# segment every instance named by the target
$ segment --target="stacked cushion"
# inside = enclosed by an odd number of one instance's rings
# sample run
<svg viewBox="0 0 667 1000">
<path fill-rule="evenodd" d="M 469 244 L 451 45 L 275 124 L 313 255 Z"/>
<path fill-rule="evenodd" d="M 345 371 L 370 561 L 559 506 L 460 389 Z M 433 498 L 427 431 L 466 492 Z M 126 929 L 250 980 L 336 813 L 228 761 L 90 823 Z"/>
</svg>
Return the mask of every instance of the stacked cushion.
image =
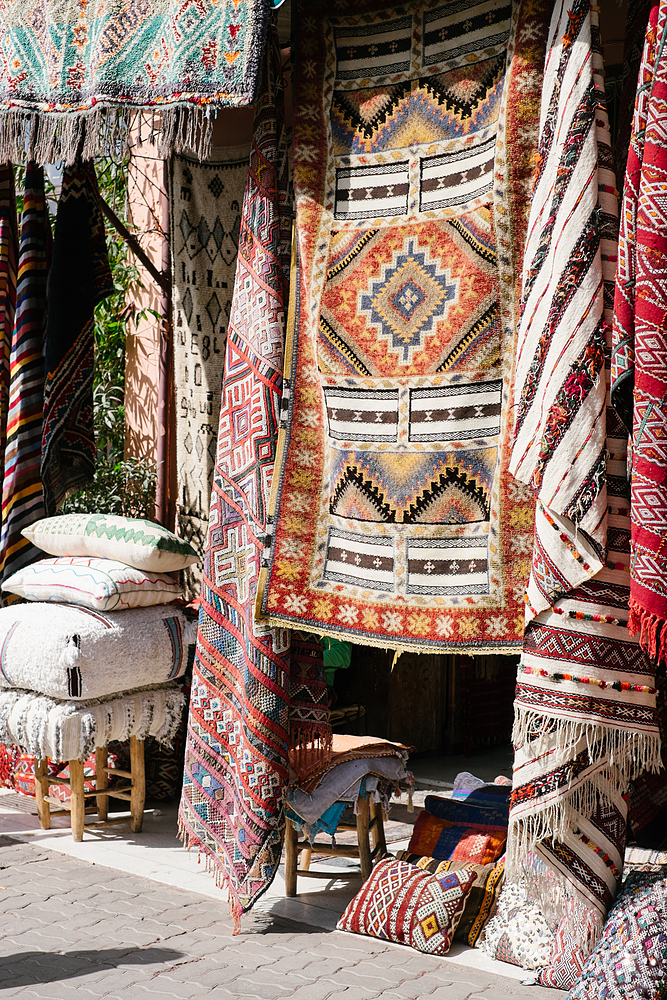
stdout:
<svg viewBox="0 0 667 1000">
<path fill-rule="evenodd" d="M 433 875 L 403 861 L 390 858 L 377 864 L 359 892 L 347 907 L 337 924 L 338 929 L 408 945 L 420 951 L 436 955 L 444 955 L 449 950 L 459 921 L 464 911 L 465 901 L 475 879 L 475 873 L 465 869 Z"/>
<path fill-rule="evenodd" d="M 507 837 L 507 824 L 499 821 L 502 817 L 496 814 L 495 808 L 485 809 L 449 799 L 440 799 L 434 796 L 427 796 L 424 809 L 417 818 L 408 847 L 409 853 L 444 861 L 461 861 L 484 865 L 494 863 L 503 854 Z"/>
<path fill-rule="evenodd" d="M 104 613 L 72 605 L 34 602 L 0 609 L 0 687 L 26 689 L 62 700 L 89 700 L 167 682 L 183 674 L 194 651 L 196 623 L 190 623 L 180 609 L 166 605 Z"/>
<path fill-rule="evenodd" d="M 168 603 L 183 596 L 183 590 L 173 577 L 163 573 L 147 572 L 110 559 L 83 557 L 52 557 L 40 560 L 17 571 L 2 585 L 4 590 L 30 601 L 64 602 L 103 612 Z"/>
<path fill-rule="evenodd" d="M 491 957 L 530 970 L 537 970 L 549 965 L 555 938 L 555 927 L 548 922 L 538 905 L 527 898 L 525 887 L 510 883 L 505 885 L 500 895 L 495 916 L 487 924 L 484 937 L 479 946 Z"/>
</svg>

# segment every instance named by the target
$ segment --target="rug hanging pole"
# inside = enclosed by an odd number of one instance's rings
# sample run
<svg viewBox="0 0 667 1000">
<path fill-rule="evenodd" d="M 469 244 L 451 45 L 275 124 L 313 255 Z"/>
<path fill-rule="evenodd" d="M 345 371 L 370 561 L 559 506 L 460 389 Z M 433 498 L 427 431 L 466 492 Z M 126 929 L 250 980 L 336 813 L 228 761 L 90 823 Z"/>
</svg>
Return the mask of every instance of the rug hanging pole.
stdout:
<svg viewBox="0 0 667 1000">
<path fill-rule="evenodd" d="M 172 358 L 173 352 L 171 279 L 168 284 L 161 283 L 158 385 L 157 444 L 156 518 L 160 524 L 173 529 L 175 518 L 175 506 L 170 495 L 170 423 L 171 409 L 169 401 L 170 397 L 170 384 L 172 380 Z M 171 272 L 169 201 L 169 162 L 165 159 L 163 167 L 163 181 L 160 201 L 161 215 L 161 227 L 163 235 L 162 252 L 162 276 L 170 276 Z"/>
</svg>

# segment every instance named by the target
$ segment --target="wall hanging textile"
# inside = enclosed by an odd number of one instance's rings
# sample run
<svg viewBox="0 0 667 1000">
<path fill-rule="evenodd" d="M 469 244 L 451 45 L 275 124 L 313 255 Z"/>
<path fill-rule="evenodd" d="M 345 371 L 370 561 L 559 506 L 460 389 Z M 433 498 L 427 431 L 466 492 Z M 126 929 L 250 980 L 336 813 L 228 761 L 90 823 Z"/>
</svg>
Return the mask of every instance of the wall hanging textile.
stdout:
<svg viewBox="0 0 667 1000">
<path fill-rule="evenodd" d="M 389 9 L 374 1 L 337 6 L 334 18 L 304 2 L 299 27 L 294 129 L 297 252 L 286 354 L 287 383 L 270 525 L 257 605 L 258 616 L 283 626 L 302 621 L 320 632 L 396 649 L 511 651 L 522 641 L 522 590 L 532 538 L 532 499 L 507 477 L 516 280 L 524 241 L 528 184 L 539 113 L 544 13 L 538 4 L 514 5 L 507 0 L 461 7 L 428 1 Z"/>
<path fill-rule="evenodd" d="M 9 395 L 9 379 L 11 344 L 14 324 L 18 259 L 18 231 L 13 166 L 9 164 L 1 164 L 0 169 L 0 471 L 3 467 Z"/>
<path fill-rule="evenodd" d="M 251 149 L 248 145 L 219 150 L 215 162 L 201 163 L 178 155 L 172 159 L 170 202 L 173 273 L 174 355 L 174 383 L 176 422 L 177 505 L 179 532 L 203 555 L 205 544 L 216 448 L 226 334 L 235 275 L 242 204 Z M 183 574 L 189 597 L 199 596 L 202 569 L 196 566 Z"/>
<path fill-rule="evenodd" d="M 293 631 L 291 638 L 290 661 L 290 695 L 289 764 L 301 781 L 308 780 L 314 772 L 328 764 L 332 756 L 332 732 L 329 715 L 328 693 L 325 673 L 324 652 L 319 636 Z"/>
<path fill-rule="evenodd" d="M 266 508 L 273 468 L 281 390 L 285 303 L 289 270 L 291 214 L 288 193 L 288 164 L 279 55 L 271 42 L 263 88 L 256 109 L 253 144 L 242 212 L 237 270 L 227 339 L 219 433 L 201 595 L 198 641 L 193 676 L 180 820 L 183 842 L 202 851 L 218 882 L 227 886 L 236 920 L 270 886 L 280 861 L 284 828 L 282 794 L 288 773 L 289 683 L 288 633 L 255 626 L 253 612 L 262 542 L 266 531 Z"/>
<path fill-rule="evenodd" d="M 522 313 L 517 336 L 516 375 L 517 412 L 510 473 L 533 488 L 537 497 L 533 562 L 527 596 L 527 621 L 600 570 L 605 562 L 607 523 L 605 338 L 602 303 L 609 307 L 613 291 L 617 205 L 608 129 L 595 126 L 599 92 L 593 84 L 590 42 L 589 3 L 560 1 L 553 12 L 550 50 L 546 62 L 537 175 L 530 212 L 522 294 Z M 555 31 L 561 22 L 569 27 L 564 42 Z"/>
<path fill-rule="evenodd" d="M 625 35 L 621 90 L 618 103 L 618 117 L 616 134 L 612 134 L 616 179 L 618 189 L 622 191 L 631 135 L 639 70 L 641 63 L 649 16 L 654 0 L 632 0 L 629 5 L 625 30 Z"/>
<path fill-rule="evenodd" d="M 565 490 L 573 489 L 577 460 L 566 469 L 567 439 L 577 430 L 579 444 L 599 482 L 588 493 L 590 511 L 599 510 L 598 527 L 586 540 L 573 521 L 538 502 L 533 568 L 528 593 L 528 620 L 515 697 L 514 776 L 508 843 L 507 877 L 513 880 L 532 870 L 536 895 L 558 909 L 569 896 L 595 911 L 599 930 L 622 875 L 627 810 L 622 794 L 635 774 L 658 767 L 660 750 L 654 673 L 646 655 L 628 633 L 629 500 L 626 473 L 627 437 L 608 400 L 609 367 L 604 361 L 611 342 L 609 285 L 615 262 L 606 250 L 614 235 L 616 206 L 603 87 L 597 11 L 585 0 L 559 3 L 554 10 L 546 69 L 539 156 L 540 172 L 529 223 L 529 252 L 526 258 L 526 308 L 521 349 L 539 361 L 534 374 L 526 373 L 524 401 L 532 384 L 541 384 L 551 409 L 536 466 L 539 483 L 550 484 L 559 468 Z M 539 282 L 552 310 L 541 327 L 531 323 L 532 296 Z M 571 248 L 560 265 L 548 259 L 554 241 Z M 547 864 L 547 878 L 525 858 L 532 851 Z M 579 230 L 569 231 L 579 206 L 586 207 Z M 536 427 L 538 402 L 530 399 L 532 422 Z M 559 374 L 557 363 L 570 356 L 572 364 Z M 577 337 L 586 328 L 591 336 L 583 346 Z M 517 448 L 526 442 L 519 422 Z M 601 429 L 602 443 L 588 448 Z M 606 397 L 591 382 L 592 372 Z M 556 309 L 566 303 L 560 323 Z M 574 411 L 559 408 L 570 400 Z M 605 567 L 593 575 L 601 560 Z M 548 283 L 543 268 L 551 269 Z"/>
<path fill-rule="evenodd" d="M 64 4 L 48 0 L 29 13 L 23 4 L 2 0 L 0 7 L 0 47 L 4 54 L 0 71 L 0 161 L 22 162 L 25 155 L 42 163 L 56 162 L 73 163 L 77 156 L 118 155 L 128 143 L 130 118 L 126 111 L 136 108 L 162 112 L 157 124 L 162 155 L 188 147 L 204 154 L 209 140 L 208 117 L 211 108 L 252 104 L 255 98 L 258 72 L 271 10 L 269 0 L 204 0 L 196 5 L 170 0 L 158 4 L 137 0 L 96 0 L 83 4 Z"/>
<path fill-rule="evenodd" d="M 667 38 L 667 3 L 652 4 L 641 66 L 624 187 L 616 293 L 614 307 L 612 389 L 614 403 L 632 433 L 632 537 L 630 571 L 630 628 L 640 632 L 640 643 L 652 656 L 664 660 L 667 653 L 667 559 L 665 555 L 665 529 L 667 525 L 667 452 L 664 445 L 667 389 L 666 338 L 664 327 L 667 291 L 662 272 L 667 261 L 667 240 L 661 206 L 667 190 L 667 155 L 663 135 L 667 118 L 667 60 L 664 49 Z"/>
<path fill-rule="evenodd" d="M 114 286 L 108 259 L 104 225 L 94 167 L 91 162 L 67 168 L 64 173 L 56 220 L 52 262 L 47 287 L 47 319 L 45 347 L 44 419 L 42 437 L 41 473 L 46 513 L 53 516 L 67 495 L 92 482 L 95 468 L 95 445 L 93 419 L 94 307 L 114 291 Z"/>
<path fill-rule="evenodd" d="M 39 557 L 41 553 L 21 533 L 22 529 L 45 514 L 40 468 L 43 421 L 44 360 L 43 354 L 46 313 L 47 278 L 51 259 L 52 239 L 50 219 L 45 195 L 43 169 L 30 162 L 25 170 L 25 185 L 19 249 L 15 324 L 10 334 L 8 407 L 2 491 L 2 523 L 0 540 L 1 574 L 3 582 L 15 572 Z"/>
</svg>

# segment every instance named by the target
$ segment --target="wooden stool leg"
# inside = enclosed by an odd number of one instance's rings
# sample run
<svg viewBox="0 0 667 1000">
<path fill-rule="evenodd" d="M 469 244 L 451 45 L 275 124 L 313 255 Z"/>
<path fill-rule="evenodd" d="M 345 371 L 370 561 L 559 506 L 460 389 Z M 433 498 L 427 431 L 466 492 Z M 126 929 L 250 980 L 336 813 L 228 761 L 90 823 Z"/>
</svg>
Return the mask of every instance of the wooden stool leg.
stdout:
<svg viewBox="0 0 667 1000">
<path fill-rule="evenodd" d="M 69 767 L 71 800 L 71 815 L 70 813 L 72 835 L 75 842 L 81 842 L 83 838 L 85 819 L 84 772 L 83 762 L 71 759 L 68 763 Z"/>
<path fill-rule="evenodd" d="M 95 785 L 98 792 L 108 787 L 108 775 L 106 769 L 108 761 L 108 751 L 106 747 L 99 747 L 95 749 L 96 767 L 96 772 Z M 108 809 L 109 799 L 108 795 L 96 796 L 98 821 L 106 821 L 108 817 Z"/>
<path fill-rule="evenodd" d="M 130 739 L 131 779 L 132 784 L 130 805 L 131 817 L 131 832 L 136 833 L 141 832 L 142 827 L 146 793 L 145 792 L 145 776 L 144 743 L 132 735 Z"/>
<path fill-rule="evenodd" d="M 47 830 L 51 828 L 51 823 L 50 806 L 45 797 L 49 793 L 48 774 L 48 759 L 45 758 L 40 760 L 35 760 L 35 794 L 39 820 L 41 829 Z"/>
<path fill-rule="evenodd" d="M 312 854 L 312 848 L 304 848 L 301 853 L 301 856 L 299 860 L 300 868 L 305 871 L 309 870 Z"/>
<path fill-rule="evenodd" d="M 387 852 L 386 842 L 383 823 L 383 812 L 382 803 L 370 801 L 370 812 L 372 824 L 371 835 L 372 833 L 373 854 L 376 861 L 382 859 Z"/>
<path fill-rule="evenodd" d="M 356 818 L 357 836 L 360 865 L 362 877 L 365 881 L 370 876 L 372 869 L 372 862 L 370 844 L 369 838 L 370 806 L 369 798 L 360 796 L 357 801 L 359 811 Z"/>
<path fill-rule="evenodd" d="M 297 849 L 298 837 L 298 833 L 291 820 L 286 819 L 285 832 L 285 888 L 286 896 L 293 897 L 297 895 L 297 866 L 298 854 Z"/>
</svg>

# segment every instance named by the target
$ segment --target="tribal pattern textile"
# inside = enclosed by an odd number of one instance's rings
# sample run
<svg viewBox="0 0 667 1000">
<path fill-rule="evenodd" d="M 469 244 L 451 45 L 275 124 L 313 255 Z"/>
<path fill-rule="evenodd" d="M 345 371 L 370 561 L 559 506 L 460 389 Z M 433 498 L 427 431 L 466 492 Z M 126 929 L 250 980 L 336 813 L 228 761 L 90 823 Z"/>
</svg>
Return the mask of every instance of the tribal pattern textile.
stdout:
<svg viewBox="0 0 667 1000">
<path fill-rule="evenodd" d="M 294 631 L 291 637 L 290 664 L 290 765 L 300 778 L 307 778 L 314 769 L 331 759 L 332 737 L 322 643 L 318 636 L 305 634 Z"/>
<path fill-rule="evenodd" d="M 541 295 L 555 307 L 567 301 L 563 322 L 544 325 L 534 356 L 534 375 L 526 369 L 523 400 L 533 409 L 518 426 L 516 450 L 533 444 L 523 435 L 528 423 L 537 424 L 538 400 L 530 398 L 530 386 L 539 383 L 552 397 L 550 416 L 536 457 L 534 485 L 555 484 L 556 469 L 562 477 L 566 468 L 558 456 L 576 430 L 582 456 L 594 438 L 596 443 L 587 460 L 599 471 L 599 487 L 586 492 L 591 505 L 576 527 L 573 508 L 557 511 L 538 500 L 533 567 L 527 598 L 527 625 L 515 699 L 515 766 L 508 841 L 507 878 L 519 879 L 529 851 L 541 859 L 556 878 L 559 907 L 572 899 L 595 913 L 599 932 L 622 875 L 627 813 L 623 792 L 643 769 L 656 770 L 660 759 L 654 669 L 628 628 L 630 510 L 626 472 L 627 437 L 609 401 L 610 293 L 615 261 L 604 242 L 613 238 L 616 205 L 606 116 L 597 11 L 585 0 L 556 5 L 553 17 L 542 118 L 540 174 L 531 216 L 534 256 L 527 254 L 525 268 L 527 325 L 538 307 L 531 305 L 534 288 L 542 283 Z M 560 264 L 547 260 L 552 244 L 574 247 L 581 234 L 569 232 L 569 219 L 592 198 L 590 214 L 582 218 L 590 233 Z M 555 359 L 566 358 L 573 344 L 572 368 L 561 373 L 561 388 L 547 378 Z M 537 878 L 535 884 L 541 903 L 554 897 L 554 881 Z M 582 527 L 594 510 L 597 528 L 585 537 Z M 584 381 L 572 378 L 584 357 L 588 359 Z M 587 151 L 582 175 L 575 158 L 579 146 Z M 577 345 L 577 335 L 587 327 L 591 336 L 586 346 Z M 585 126 L 585 133 L 571 149 L 569 139 Z M 604 398 L 588 378 L 595 369 Z M 558 104 L 559 94 L 569 95 L 576 105 Z M 569 415 L 560 404 L 582 402 Z M 572 85 L 583 77 L 587 79 L 587 91 Z M 540 201 L 545 188 L 552 189 L 551 200 Z M 552 148 L 552 135 L 567 139 Z M 563 478 L 564 492 L 577 485 Z M 527 335 L 522 349 L 532 347 Z M 546 267 L 554 270 L 547 282 Z"/>
<path fill-rule="evenodd" d="M 0 164 L 0 476 L 3 467 L 9 397 L 10 357 L 15 314 L 18 249 L 17 217 L 13 168 L 11 164 Z"/>
<path fill-rule="evenodd" d="M 52 236 L 42 168 L 30 163 L 26 169 L 24 197 L 20 237 L 15 325 L 11 336 L 8 409 L 2 490 L 2 522 L 0 542 L 0 574 L 3 582 L 19 569 L 43 555 L 22 533 L 22 529 L 45 515 L 40 468 L 42 437 L 44 370 L 43 350 L 46 315 L 46 288 L 51 255 Z"/>
<path fill-rule="evenodd" d="M 195 4 L 173 0 L 151 3 L 141 0 L 97 0 L 75 3 L 40 2 L 29 9 L 14 0 L 0 0 L 0 161 L 22 162 L 25 155 L 41 163 L 73 163 L 78 156 L 88 159 L 101 154 L 117 156 L 128 143 L 132 108 L 158 110 L 157 125 L 161 133 L 161 155 L 187 148 L 203 152 L 211 138 L 205 112 L 214 107 L 249 105 L 255 101 L 258 71 L 272 8 L 271 0 L 202 0 Z"/>
<path fill-rule="evenodd" d="M 179 532 L 203 557 L 215 458 L 227 325 L 229 321 L 237 257 L 242 204 L 251 147 L 229 147 L 215 162 L 200 163 L 190 158 L 176 156 L 172 159 L 170 210 L 173 221 L 172 232 L 174 339 L 174 387 L 176 407 L 176 445 L 177 507 Z M 199 596 L 202 568 L 198 564 L 182 572 L 188 598 Z"/>
<path fill-rule="evenodd" d="M 339 3 L 334 17 L 303 0 L 299 45 L 309 56 L 296 68 L 294 153 L 297 208 L 297 255 L 286 352 L 286 385 L 276 478 L 257 608 L 258 616 L 275 624 L 305 623 L 318 632 L 396 649 L 510 651 L 520 645 L 523 629 L 521 603 L 532 539 L 533 504 L 528 492 L 507 477 L 515 299 L 524 237 L 531 147 L 539 117 L 540 66 L 547 34 L 541 5 L 498 0 L 470 5 L 432 0 L 389 9 L 375 0 Z"/>
<path fill-rule="evenodd" d="M 653 2 L 640 71 L 624 191 L 613 331 L 613 401 L 628 427 L 632 429 L 632 537 L 630 571 L 630 629 L 640 632 L 640 642 L 653 658 L 667 659 L 667 557 L 665 553 L 665 529 L 667 525 L 667 452 L 665 442 L 667 383 L 667 337 L 665 333 L 667 242 L 663 201 L 667 192 L 667 146 L 664 139 L 667 122 L 667 60 L 664 47 L 667 36 L 667 3 Z"/>
<path fill-rule="evenodd" d="M 93 423 L 94 307 L 114 291 L 114 286 L 108 259 L 104 226 L 94 165 L 80 163 L 64 171 L 56 220 L 52 262 L 47 287 L 47 319 L 45 348 L 44 418 L 42 436 L 41 473 L 46 514 L 53 515 L 67 495 L 91 483 L 95 469 L 95 444 Z"/>
<path fill-rule="evenodd" d="M 238 261 L 227 340 L 218 440 L 202 586 L 198 640 L 193 675 L 180 821 L 183 840 L 204 854 L 219 883 L 227 886 L 236 921 L 272 883 L 280 861 L 284 831 L 283 790 L 288 777 L 289 679 L 289 645 L 287 633 L 254 625 L 253 609 L 275 452 L 281 391 L 285 307 L 289 272 L 291 212 L 288 195 L 288 163 L 279 55 L 271 44 L 265 80 L 257 106 L 249 170 L 241 218 Z"/>
</svg>

